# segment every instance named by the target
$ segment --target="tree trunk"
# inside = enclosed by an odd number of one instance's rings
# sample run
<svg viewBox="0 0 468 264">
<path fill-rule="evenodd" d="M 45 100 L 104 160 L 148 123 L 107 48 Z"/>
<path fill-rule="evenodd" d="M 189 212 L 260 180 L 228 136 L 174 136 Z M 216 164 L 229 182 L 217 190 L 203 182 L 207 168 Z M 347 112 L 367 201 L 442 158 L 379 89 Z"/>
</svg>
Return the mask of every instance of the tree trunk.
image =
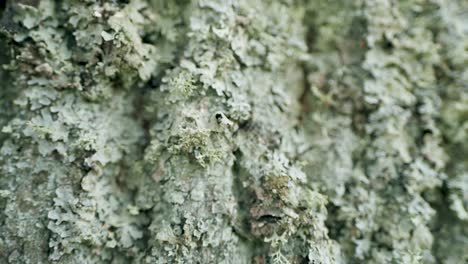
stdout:
<svg viewBox="0 0 468 264">
<path fill-rule="evenodd" d="M 455 263 L 468 262 L 468 2 L 463 0 L 178 0 L 82 1 L 24 0 L 7 2 L 1 7 L 0 74 L 0 263 Z"/>
</svg>

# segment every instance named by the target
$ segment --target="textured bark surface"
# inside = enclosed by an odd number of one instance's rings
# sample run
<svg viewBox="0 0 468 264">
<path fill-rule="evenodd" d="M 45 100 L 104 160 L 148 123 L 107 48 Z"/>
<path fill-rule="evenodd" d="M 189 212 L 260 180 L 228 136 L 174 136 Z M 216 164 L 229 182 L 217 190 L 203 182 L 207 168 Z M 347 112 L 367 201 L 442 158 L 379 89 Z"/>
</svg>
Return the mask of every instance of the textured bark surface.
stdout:
<svg viewBox="0 0 468 264">
<path fill-rule="evenodd" d="M 0 81 L 0 263 L 454 263 L 468 263 L 468 2 L 464 0 L 120 0 L 103 1 L 83 0 L 6 1 L 0 7 Z"/>
</svg>

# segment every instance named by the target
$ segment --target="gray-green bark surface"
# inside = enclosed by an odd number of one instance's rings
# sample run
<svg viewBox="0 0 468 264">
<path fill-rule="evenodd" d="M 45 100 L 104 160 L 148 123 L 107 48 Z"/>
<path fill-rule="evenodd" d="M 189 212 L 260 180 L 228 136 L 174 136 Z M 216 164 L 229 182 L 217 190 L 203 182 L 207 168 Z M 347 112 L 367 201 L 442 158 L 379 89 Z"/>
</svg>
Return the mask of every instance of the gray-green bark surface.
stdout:
<svg viewBox="0 0 468 264">
<path fill-rule="evenodd" d="M 468 263 L 468 1 L 461 0 L 136 0 L 122 1 L 66 0 L 7 1 L 1 8 L 0 41 L 0 263 L 436 263 Z"/>
</svg>

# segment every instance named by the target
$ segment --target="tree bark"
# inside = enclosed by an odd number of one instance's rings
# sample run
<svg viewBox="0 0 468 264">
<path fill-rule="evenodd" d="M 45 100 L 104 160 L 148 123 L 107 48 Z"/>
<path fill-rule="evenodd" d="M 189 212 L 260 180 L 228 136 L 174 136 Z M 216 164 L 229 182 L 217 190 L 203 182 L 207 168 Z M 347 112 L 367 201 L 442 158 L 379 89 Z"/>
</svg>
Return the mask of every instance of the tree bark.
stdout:
<svg viewBox="0 0 468 264">
<path fill-rule="evenodd" d="M 0 74 L 0 263 L 464 263 L 468 261 L 468 84 L 468 2 L 461 0 L 336 0 L 195 0 L 65 1 L 41 0 L 33 1 L 8 1 L 1 7 Z"/>
</svg>

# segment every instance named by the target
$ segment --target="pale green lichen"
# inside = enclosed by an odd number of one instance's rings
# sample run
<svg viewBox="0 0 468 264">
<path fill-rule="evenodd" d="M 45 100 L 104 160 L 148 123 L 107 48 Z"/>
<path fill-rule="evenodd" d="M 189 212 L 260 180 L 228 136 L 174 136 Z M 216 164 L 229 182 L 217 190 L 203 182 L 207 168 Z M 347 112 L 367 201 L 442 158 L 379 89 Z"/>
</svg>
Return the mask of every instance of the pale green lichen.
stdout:
<svg viewBox="0 0 468 264">
<path fill-rule="evenodd" d="M 25 0 L 8 2 L 2 10 L 0 48 L 1 78 L 0 99 L 0 263 L 464 263 L 468 261 L 467 248 L 468 191 L 467 138 L 468 25 L 466 1 L 422 0 L 401 1 L 385 0 L 332 1 L 320 0 L 183 0 L 77 1 Z"/>
</svg>

